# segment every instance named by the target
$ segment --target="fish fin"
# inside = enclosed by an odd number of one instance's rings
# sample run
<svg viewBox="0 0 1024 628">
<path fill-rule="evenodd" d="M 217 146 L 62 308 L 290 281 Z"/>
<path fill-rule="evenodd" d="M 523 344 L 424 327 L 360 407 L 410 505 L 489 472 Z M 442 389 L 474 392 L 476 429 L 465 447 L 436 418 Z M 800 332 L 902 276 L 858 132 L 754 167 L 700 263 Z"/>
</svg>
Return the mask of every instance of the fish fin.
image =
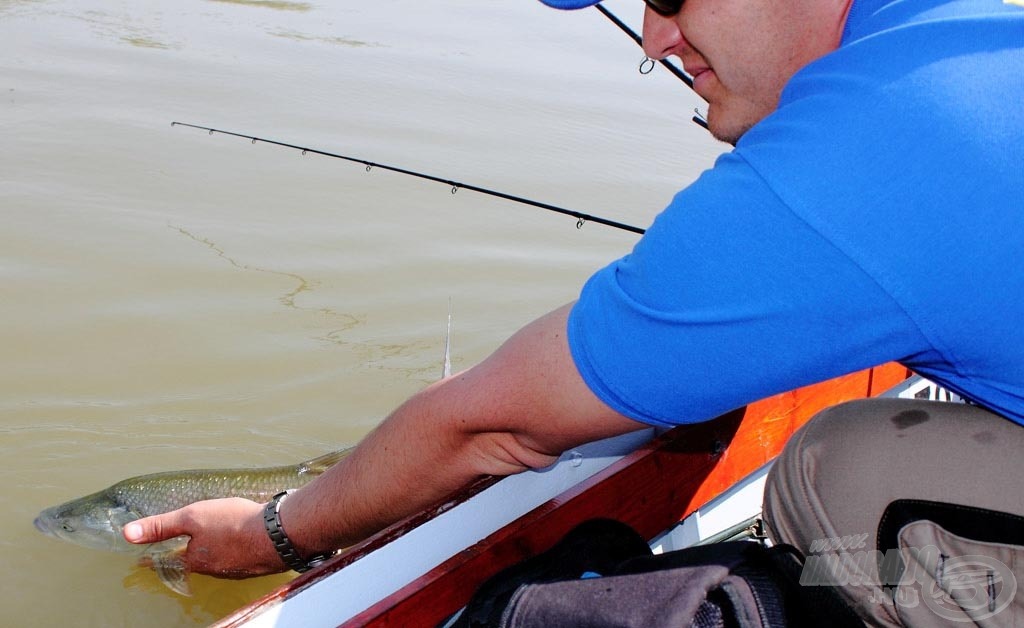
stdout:
<svg viewBox="0 0 1024 628">
<path fill-rule="evenodd" d="M 321 474 L 345 457 L 355 448 L 348 448 L 328 453 L 318 457 L 300 463 L 300 473 L 304 474 L 317 475 Z"/>
<path fill-rule="evenodd" d="M 157 554 L 152 557 L 153 567 L 159 578 L 167 587 L 183 596 L 191 596 L 192 594 L 186 567 L 180 553 L 168 552 L 167 553 Z"/>
<path fill-rule="evenodd" d="M 451 375 L 450 344 L 452 319 L 452 304 L 451 297 L 449 297 L 448 304 L 448 312 L 446 333 L 445 337 L 442 376 L 443 380 Z"/>
</svg>

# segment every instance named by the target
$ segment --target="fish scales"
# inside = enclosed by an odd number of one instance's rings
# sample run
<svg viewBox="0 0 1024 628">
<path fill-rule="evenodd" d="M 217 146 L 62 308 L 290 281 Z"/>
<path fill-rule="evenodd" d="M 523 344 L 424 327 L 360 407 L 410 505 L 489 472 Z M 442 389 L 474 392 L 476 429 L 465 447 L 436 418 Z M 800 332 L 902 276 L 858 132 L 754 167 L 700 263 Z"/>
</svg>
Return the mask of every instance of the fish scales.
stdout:
<svg viewBox="0 0 1024 628">
<path fill-rule="evenodd" d="M 243 469 L 202 470 L 202 469 L 152 474 L 122 481 L 107 489 L 113 500 L 144 516 L 170 511 L 201 500 L 225 497 L 241 497 L 263 503 L 285 488 L 297 488 L 316 477 L 317 473 L 302 472 L 301 465 L 249 470 Z"/>
</svg>

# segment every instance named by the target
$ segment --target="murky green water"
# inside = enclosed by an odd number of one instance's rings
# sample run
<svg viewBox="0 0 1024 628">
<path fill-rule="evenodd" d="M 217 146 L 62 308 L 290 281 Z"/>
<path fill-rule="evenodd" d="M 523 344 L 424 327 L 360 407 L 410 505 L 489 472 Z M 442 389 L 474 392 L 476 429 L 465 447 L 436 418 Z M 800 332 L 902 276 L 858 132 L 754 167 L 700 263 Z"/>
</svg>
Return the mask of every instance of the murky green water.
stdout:
<svg viewBox="0 0 1024 628">
<path fill-rule="evenodd" d="M 198 577 L 191 599 L 176 596 L 128 558 L 65 545 L 36 533 L 31 520 L 40 509 L 137 474 L 182 467 L 281 465 L 354 443 L 409 394 L 439 377 L 449 297 L 454 306 L 453 359 L 455 368 L 470 366 L 526 321 L 573 298 L 590 272 L 630 249 L 636 236 L 520 205 L 363 166 L 169 125 L 176 120 L 240 131 L 413 169 L 644 226 L 678 189 L 709 165 L 721 148 L 688 120 L 697 100 L 666 72 L 638 76 L 639 49 L 594 10 L 572 15 L 546 10 L 531 0 L 327 3 L 247 0 L 118 1 L 0 0 L 0 446 L 6 534 L 0 540 L 4 569 L 5 626 L 169 626 L 206 624 L 270 589 L 283 578 L 240 583 Z M 641 3 L 626 0 L 609 5 L 638 27 Z"/>
</svg>

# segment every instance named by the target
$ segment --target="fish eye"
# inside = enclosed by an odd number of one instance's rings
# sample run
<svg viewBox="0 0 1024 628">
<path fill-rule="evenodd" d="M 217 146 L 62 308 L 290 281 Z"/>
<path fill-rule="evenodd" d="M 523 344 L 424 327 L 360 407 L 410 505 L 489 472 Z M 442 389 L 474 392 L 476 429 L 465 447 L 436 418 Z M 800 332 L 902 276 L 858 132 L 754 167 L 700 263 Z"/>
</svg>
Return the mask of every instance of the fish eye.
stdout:
<svg viewBox="0 0 1024 628">
<path fill-rule="evenodd" d="M 67 532 L 74 532 L 74 527 L 70 524 L 64 521 L 61 525 L 62 529 Z"/>
</svg>

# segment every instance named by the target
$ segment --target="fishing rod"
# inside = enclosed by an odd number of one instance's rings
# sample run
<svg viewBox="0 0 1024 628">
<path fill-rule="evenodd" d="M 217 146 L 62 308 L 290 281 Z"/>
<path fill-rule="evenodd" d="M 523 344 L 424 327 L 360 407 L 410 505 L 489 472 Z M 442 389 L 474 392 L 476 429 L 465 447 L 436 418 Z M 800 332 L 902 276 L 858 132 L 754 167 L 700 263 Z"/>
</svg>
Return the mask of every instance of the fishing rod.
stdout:
<svg viewBox="0 0 1024 628">
<path fill-rule="evenodd" d="M 577 229 L 581 228 L 586 222 L 593 222 L 638 234 L 645 234 L 645 229 L 620 222 L 497 191 L 395 166 L 382 164 L 363 159 L 245 134 L 182 122 L 173 121 L 170 126 L 182 126 L 207 131 L 211 136 L 215 133 L 247 139 L 254 144 L 258 142 L 299 150 L 303 155 L 310 153 L 344 160 L 364 165 L 368 173 L 373 167 L 444 184 L 451 186 L 451 193 L 455 194 L 461 188 L 484 194 L 570 216 L 577 219 Z"/>
<path fill-rule="evenodd" d="M 601 3 L 593 5 L 606 17 L 611 21 L 632 39 L 636 44 L 642 48 L 643 44 L 640 36 L 621 20 L 605 7 Z M 692 89 L 694 80 L 665 59 L 661 59 L 656 61 L 670 71 L 675 76 Z M 648 60 L 653 64 L 655 60 L 645 57 L 645 64 Z M 651 70 L 646 71 L 640 70 L 645 74 Z"/>
<path fill-rule="evenodd" d="M 639 46 L 643 48 L 642 38 L 626 24 L 600 3 L 593 6 L 628 36 Z M 691 89 L 693 89 L 693 79 L 673 64 L 664 59 L 660 59 L 656 61 L 667 69 Z M 644 59 L 641 63 L 639 71 L 643 74 L 647 74 L 653 69 L 655 61 L 645 55 Z M 708 124 L 706 120 L 697 110 L 691 120 L 703 128 L 708 130 Z"/>
</svg>

